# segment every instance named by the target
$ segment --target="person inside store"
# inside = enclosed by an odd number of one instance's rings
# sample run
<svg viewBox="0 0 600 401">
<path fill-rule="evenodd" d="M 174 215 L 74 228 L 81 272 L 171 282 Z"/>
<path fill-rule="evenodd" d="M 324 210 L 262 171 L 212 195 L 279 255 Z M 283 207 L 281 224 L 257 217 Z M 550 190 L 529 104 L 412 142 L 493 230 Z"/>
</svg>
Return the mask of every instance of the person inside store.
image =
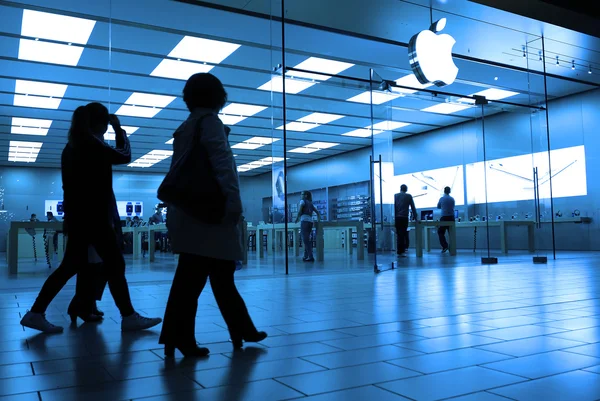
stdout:
<svg viewBox="0 0 600 401">
<path fill-rule="evenodd" d="M 441 209 L 441 217 L 440 221 L 455 221 L 455 202 L 454 198 L 450 195 L 451 191 L 451 187 L 444 187 L 444 195 L 440 199 L 437 206 L 438 209 Z M 449 228 L 450 227 L 444 226 L 440 226 L 438 229 L 438 233 L 440 244 L 442 248 L 442 253 L 446 253 L 448 251 L 449 245 L 445 235 Z"/>
<path fill-rule="evenodd" d="M 37 222 L 40 220 L 36 217 L 38 216 L 34 213 L 35 214 L 31 214 L 30 219 L 31 222 Z"/>
<path fill-rule="evenodd" d="M 304 246 L 304 252 L 303 261 L 308 262 L 314 262 L 313 247 L 311 239 L 311 235 L 313 228 L 313 212 L 317 217 L 317 221 L 320 222 L 321 218 L 320 212 L 318 210 L 314 205 L 312 199 L 312 193 L 309 191 L 303 191 L 301 194 L 301 200 L 298 205 L 298 215 L 296 219 L 296 223 L 300 222 L 301 228 L 300 226 L 302 242 Z"/>
<path fill-rule="evenodd" d="M 164 219 L 161 207 L 156 207 L 155 212 L 149 219 L 149 225 L 153 225 L 160 224 L 164 223 Z"/>
<path fill-rule="evenodd" d="M 59 231 L 54 231 L 52 234 L 53 248 L 55 253 L 59 252 L 58 251 L 58 243 Z M 50 210 L 46 214 L 48 223 L 49 222 L 59 222 L 58 218 L 56 218 Z"/>
<path fill-rule="evenodd" d="M 412 212 L 413 219 L 417 220 L 417 214 L 415 204 L 412 195 L 408 193 L 408 185 L 402 184 L 400 188 L 400 193 L 395 194 L 394 199 L 395 224 L 397 245 L 396 250 L 398 256 L 402 257 L 406 257 L 406 253 L 409 247 L 409 233 L 408 229 L 409 221 L 409 207 Z"/>
<path fill-rule="evenodd" d="M 239 223 L 243 211 L 236 163 L 223 124 L 217 114 L 227 102 L 227 94 L 219 79 L 210 73 L 199 73 L 190 77 L 184 86 L 183 97 L 190 114 L 173 135 L 174 139 L 172 163 L 167 177 L 174 174 L 194 174 L 194 179 L 187 182 L 201 183 L 201 177 L 193 171 L 177 170 L 178 160 L 190 149 L 198 151 L 202 160 L 196 162 L 203 166 L 211 166 L 202 177 L 211 182 L 223 196 L 216 197 L 224 200 L 218 208 L 224 211 L 222 219 L 213 222 L 194 214 L 189 209 L 169 203 L 167 211 L 167 223 L 173 252 L 180 255 L 169 296 L 159 343 L 164 345 L 165 356 L 172 357 L 176 348 L 185 356 L 201 357 L 209 354 L 209 349 L 197 345 L 195 337 L 195 321 L 199 298 L 208 278 L 217 304 L 228 328 L 234 349 L 242 348 L 244 342 L 258 342 L 267 338 L 267 333 L 257 330 L 250 316 L 244 301 L 238 291 L 234 281 L 237 260 L 243 260 L 243 248 Z M 212 196 L 206 203 L 214 202 Z"/>
<path fill-rule="evenodd" d="M 108 280 L 109 288 L 122 317 L 121 327 L 122 331 L 140 330 L 156 326 L 163 319 L 142 317 L 133 307 L 125 274 L 125 263 L 115 229 L 114 212 L 117 208 L 112 185 L 112 165 L 125 164 L 131 162 L 131 153 L 129 141 L 116 116 L 110 115 L 106 107 L 99 103 L 90 103 L 75 110 L 68 136 L 68 140 L 61 157 L 61 168 L 64 197 L 64 230 L 68 238 L 65 255 L 61 264 L 47 279 L 30 311 L 23 316 L 21 325 L 47 333 L 59 333 L 63 331 L 63 327 L 52 324 L 44 317 L 47 307 L 65 285 L 79 270 L 88 266 L 88 252 L 91 245 L 103 262 L 103 270 Z M 80 287 L 76 294 L 87 299 L 78 299 L 71 311 L 71 319 L 81 318 L 85 321 L 98 321 L 99 317 L 89 308 L 94 303 L 86 298 L 94 296 Z M 109 146 L 102 139 L 110 122 L 116 134 L 116 147 Z M 90 209 L 99 215 L 93 230 L 89 228 L 88 216 Z"/>
</svg>

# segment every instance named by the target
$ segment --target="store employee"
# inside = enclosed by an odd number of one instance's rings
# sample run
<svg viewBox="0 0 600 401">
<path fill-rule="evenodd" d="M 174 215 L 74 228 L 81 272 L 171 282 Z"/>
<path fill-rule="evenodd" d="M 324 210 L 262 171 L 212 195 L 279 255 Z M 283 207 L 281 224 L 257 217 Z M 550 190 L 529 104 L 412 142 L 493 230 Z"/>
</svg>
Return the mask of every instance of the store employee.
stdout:
<svg viewBox="0 0 600 401">
<path fill-rule="evenodd" d="M 444 187 L 444 195 L 440 199 L 437 206 L 438 209 L 441 209 L 441 221 L 455 221 L 454 213 L 455 207 L 455 202 L 454 198 L 450 195 L 451 191 L 451 187 Z M 448 226 L 440 226 L 438 229 L 438 233 L 440 244 L 442 248 L 442 253 L 447 252 L 449 245 L 446 239 L 445 234 L 448 229 Z"/>
</svg>

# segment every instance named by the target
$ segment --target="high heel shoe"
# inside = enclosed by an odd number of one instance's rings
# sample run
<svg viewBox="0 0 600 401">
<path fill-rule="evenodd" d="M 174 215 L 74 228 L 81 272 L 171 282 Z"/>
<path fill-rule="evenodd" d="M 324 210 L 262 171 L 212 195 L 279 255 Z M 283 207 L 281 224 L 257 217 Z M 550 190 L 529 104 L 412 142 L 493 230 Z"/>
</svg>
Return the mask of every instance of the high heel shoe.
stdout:
<svg viewBox="0 0 600 401">
<path fill-rule="evenodd" d="M 94 307 L 92 311 L 92 314 L 99 316 L 104 316 L 104 312 L 99 309 L 98 308 L 95 304 Z"/>
<path fill-rule="evenodd" d="M 103 317 L 95 314 L 93 313 L 89 313 L 85 314 L 75 311 L 68 311 L 72 323 L 76 323 L 78 318 L 82 319 L 85 322 L 98 322 L 104 319 L 103 318 Z"/>
<path fill-rule="evenodd" d="M 184 357 L 203 357 L 208 356 L 210 352 L 208 348 L 200 347 L 196 345 L 185 347 L 181 347 L 168 344 L 165 344 L 164 353 L 165 357 L 174 357 L 175 349 L 178 349 L 182 353 Z"/>
<path fill-rule="evenodd" d="M 244 336 L 231 336 L 231 341 L 233 345 L 234 349 L 242 348 L 244 342 L 250 342 L 257 343 L 267 338 L 268 334 L 263 331 L 258 331 L 250 335 Z"/>
</svg>

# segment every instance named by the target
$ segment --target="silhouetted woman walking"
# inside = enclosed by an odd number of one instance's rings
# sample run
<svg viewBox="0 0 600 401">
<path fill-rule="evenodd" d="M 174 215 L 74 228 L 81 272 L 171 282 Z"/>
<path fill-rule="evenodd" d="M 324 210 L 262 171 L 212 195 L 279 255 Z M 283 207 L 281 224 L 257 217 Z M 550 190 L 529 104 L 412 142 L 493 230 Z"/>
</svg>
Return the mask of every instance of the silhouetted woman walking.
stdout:
<svg viewBox="0 0 600 401">
<path fill-rule="evenodd" d="M 116 207 L 112 183 L 112 165 L 130 163 L 131 155 L 129 141 L 116 116 L 110 115 L 107 109 L 99 103 L 91 103 L 77 108 L 73 115 L 68 142 L 63 151 L 61 159 L 61 169 L 64 195 L 65 231 L 68 237 L 67 246 L 62 263 L 45 282 L 33 306 L 20 321 L 23 326 L 49 333 L 63 332 L 63 328 L 52 324 L 45 319 L 45 311 L 51 302 L 68 281 L 82 268 L 87 267 L 89 247 L 93 247 L 104 263 L 104 271 L 107 277 L 110 291 L 123 318 L 121 326 L 123 331 L 138 330 L 153 327 L 161 322 L 161 318 L 148 318 L 140 316 L 133 308 L 125 275 L 125 263 L 115 229 L 114 214 Z M 69 313 L 74 321 L 78 316 L 86 321 L 99 321 L 101 317 L 93 313 L 93 295 L 84 288 L 77 288 L 77 297 L 92 297 L 86 300 L 78 299 L 71 303 Z M 102 138 L 110 122 L 116 134 L 116 148 L 107 145 Z M 99 218 L 91 228 L 87 223 L 90 211 L 98 214 Z M 85 280 L 79 280 L 78 287 L 85 284 Z"/>
<path fill-rule="evenodd" d="M 174 253 L 179 253 L 179 261 L 168 300 L 160 341 L 165 347 L 165 356 L 173 356 L 176 348 L 186 356 L 208 356 L 209 349 L 198 347 L 195 338 L 195 321 L 199 297 L 209 277 L 214 296 L 228 328 L 234 348 L 240 348 L 244 342 L 259 342 L 268 336 L 265 332 L 258 332 L 251 319 L 245 304 L 234 283 L 236 260 L 243 260 L 243 250 L 239 225 L 242 209 L 236 164 L 229 144 L 224 126 L 218 117 L 218 113 L 227 102 L 227 95 L 221 82 L 214 75 L 203 73 L 194 75 L 187 81 L 183 91 L 183 98 L 191 114 L 174 134 L 173 156 L 171 169 L 179 174 L 175 167 L 178 161 L 191 146 L 201 146 L 201 157 L 207 158 L 211 173 L 215 178 L 225 199 L 225 216 L 220 222 L 212 224 L 201 221 L 173 205 L 168 206 L 167 224 Z"/>
</svg>

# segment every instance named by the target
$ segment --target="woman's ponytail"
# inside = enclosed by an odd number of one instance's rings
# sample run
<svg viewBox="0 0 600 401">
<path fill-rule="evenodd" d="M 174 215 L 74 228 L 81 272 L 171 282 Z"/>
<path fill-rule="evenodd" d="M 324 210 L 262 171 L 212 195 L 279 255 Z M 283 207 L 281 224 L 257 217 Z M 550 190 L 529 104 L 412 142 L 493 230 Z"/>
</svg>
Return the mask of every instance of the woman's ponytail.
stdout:
<svg viewBox="0 0 600 401">
<path fill-rule="evenodd" d="M 79 106 L 73 114 L 72 121 L 68 136 L 69 143 L 74 143 L 82 139 L 90 134 L 90 115 L 89 111 L 86 106 Z"/>
</svg>

